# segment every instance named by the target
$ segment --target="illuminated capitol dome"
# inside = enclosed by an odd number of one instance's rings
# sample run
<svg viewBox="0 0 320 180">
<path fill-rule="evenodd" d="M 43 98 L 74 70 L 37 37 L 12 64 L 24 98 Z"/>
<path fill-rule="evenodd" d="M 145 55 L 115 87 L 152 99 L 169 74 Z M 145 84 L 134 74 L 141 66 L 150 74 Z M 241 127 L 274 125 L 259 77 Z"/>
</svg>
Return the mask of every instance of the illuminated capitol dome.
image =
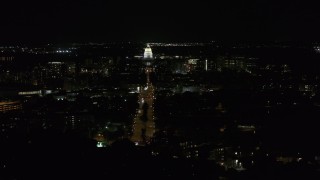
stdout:
<svg viewBox="0 0 320 180">
<path fill-rule="evenodd" d="M 153 55 L 151 47 L 150 47 L 148 43 L 146 49 L 145 47 L 144 55 L 144 59 L 153 59 Z"/>
</svg>

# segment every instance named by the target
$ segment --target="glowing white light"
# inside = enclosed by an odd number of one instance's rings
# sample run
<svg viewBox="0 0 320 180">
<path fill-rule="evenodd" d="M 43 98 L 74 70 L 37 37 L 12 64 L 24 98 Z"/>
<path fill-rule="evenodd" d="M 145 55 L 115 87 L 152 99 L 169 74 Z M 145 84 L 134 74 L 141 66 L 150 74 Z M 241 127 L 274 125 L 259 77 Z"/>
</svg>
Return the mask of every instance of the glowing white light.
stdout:
<svg viewBox="0 0 320 180">
<path fill-rule="evenodd" d="M 103 143 L 102 142 L 98 142 L 97 145 L 98 148 L 104 147 Z"/>
<path fill-rule="evenodd" d="M 206 72 L 208 69 L 208 61 L 206 59 L 205 64 L 206 62 L 205 67 Z"/>
<path fill-rule="evenodd" d="M 149 43 L 145 49 L 144 54 L 144 59 L 153 59 L 153 55 L 151 47 L 150 48 Z"/>
</svg>

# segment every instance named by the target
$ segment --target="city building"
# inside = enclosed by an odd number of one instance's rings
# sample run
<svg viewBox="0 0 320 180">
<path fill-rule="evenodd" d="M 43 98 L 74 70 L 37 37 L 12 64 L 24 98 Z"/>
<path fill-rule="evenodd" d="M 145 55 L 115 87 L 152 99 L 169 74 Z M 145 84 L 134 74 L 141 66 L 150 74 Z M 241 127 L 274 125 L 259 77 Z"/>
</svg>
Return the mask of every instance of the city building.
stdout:
<svg viewBox="0 0 320 180">
<path fill-rule="evenodd" d="M 67 70 L 66 66 L 64 62 L 48 62 L 48 72 L 49 78 L 56 79 L 56 78 L 60 78 L 64 77 L 65 73 L 66 75 Z"/>
<path fill-rule="evenodd" d="M 2 56 L 1 58 L 0 56 L 0 61 L 5 62 L 10 62 L 14 60 L 14 57 L 12 56 Z"/>
<path fill-rule="evenodd" d="M 148 60 L 153 59 L 153 55 L 151 47 L 149 45 L 149 43 L 145 49 L 144 54 L 144 59 Z"/>
<path fill-rule="evenodd" d="M 18 110 L 22 109 L 22 104 L 18 101 L 4 101 L 0 102 L 0 111 L 1 113 L 5 113 L 11 111 Z"/>
</svg>

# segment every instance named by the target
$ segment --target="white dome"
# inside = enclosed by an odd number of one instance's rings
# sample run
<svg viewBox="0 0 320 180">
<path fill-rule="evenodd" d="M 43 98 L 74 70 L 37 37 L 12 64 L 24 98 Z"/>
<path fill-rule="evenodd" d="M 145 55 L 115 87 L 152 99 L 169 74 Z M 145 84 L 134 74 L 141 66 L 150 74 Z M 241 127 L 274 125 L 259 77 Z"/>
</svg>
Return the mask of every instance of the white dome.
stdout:
<svg viewBox="0 0 320 180">
<path fill-rule="evenodd" d="M 150 48 L 149 43 L 145 49 L 144 54 L 144 59 L 153 59 L 153 55 L 151 47 Z"/>
</svg>

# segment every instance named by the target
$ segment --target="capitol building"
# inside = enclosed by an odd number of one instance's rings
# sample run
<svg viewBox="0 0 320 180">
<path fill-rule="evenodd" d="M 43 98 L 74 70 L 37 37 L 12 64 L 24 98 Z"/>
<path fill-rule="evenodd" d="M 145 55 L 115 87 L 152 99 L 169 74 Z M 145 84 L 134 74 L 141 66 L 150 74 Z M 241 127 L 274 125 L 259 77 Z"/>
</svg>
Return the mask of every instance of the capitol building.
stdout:
<svg viewBox="0 0 320 180">
<path fill-rule="evenodd" d="M 153 55 L 151 47 L 149 45 L 148 43 L 146 49 L 145 47 L 144 56 L 143 55 L 144 59 L 149 60 L 153 59 Z"/>
<path fill-rule="evenodd" d="M 153 55 L 152 50 L 149 44 L 146 45 L 148 46 L 144 49 L 143 60 L 144 64 L 147 66 L 151 66 L 153 63 L 154 58 Z"/>
<path fill-rule="evenodd" d="M 150 66 L 152 65 L 154 60 L 154 56 L 151 48 L 149 44 L 148 43 L 144 49 L 144 53 L 143 54 L 134 56 L 135 59 L 143 60 L 142 61 L 146 66 Z"/>
</svg>

